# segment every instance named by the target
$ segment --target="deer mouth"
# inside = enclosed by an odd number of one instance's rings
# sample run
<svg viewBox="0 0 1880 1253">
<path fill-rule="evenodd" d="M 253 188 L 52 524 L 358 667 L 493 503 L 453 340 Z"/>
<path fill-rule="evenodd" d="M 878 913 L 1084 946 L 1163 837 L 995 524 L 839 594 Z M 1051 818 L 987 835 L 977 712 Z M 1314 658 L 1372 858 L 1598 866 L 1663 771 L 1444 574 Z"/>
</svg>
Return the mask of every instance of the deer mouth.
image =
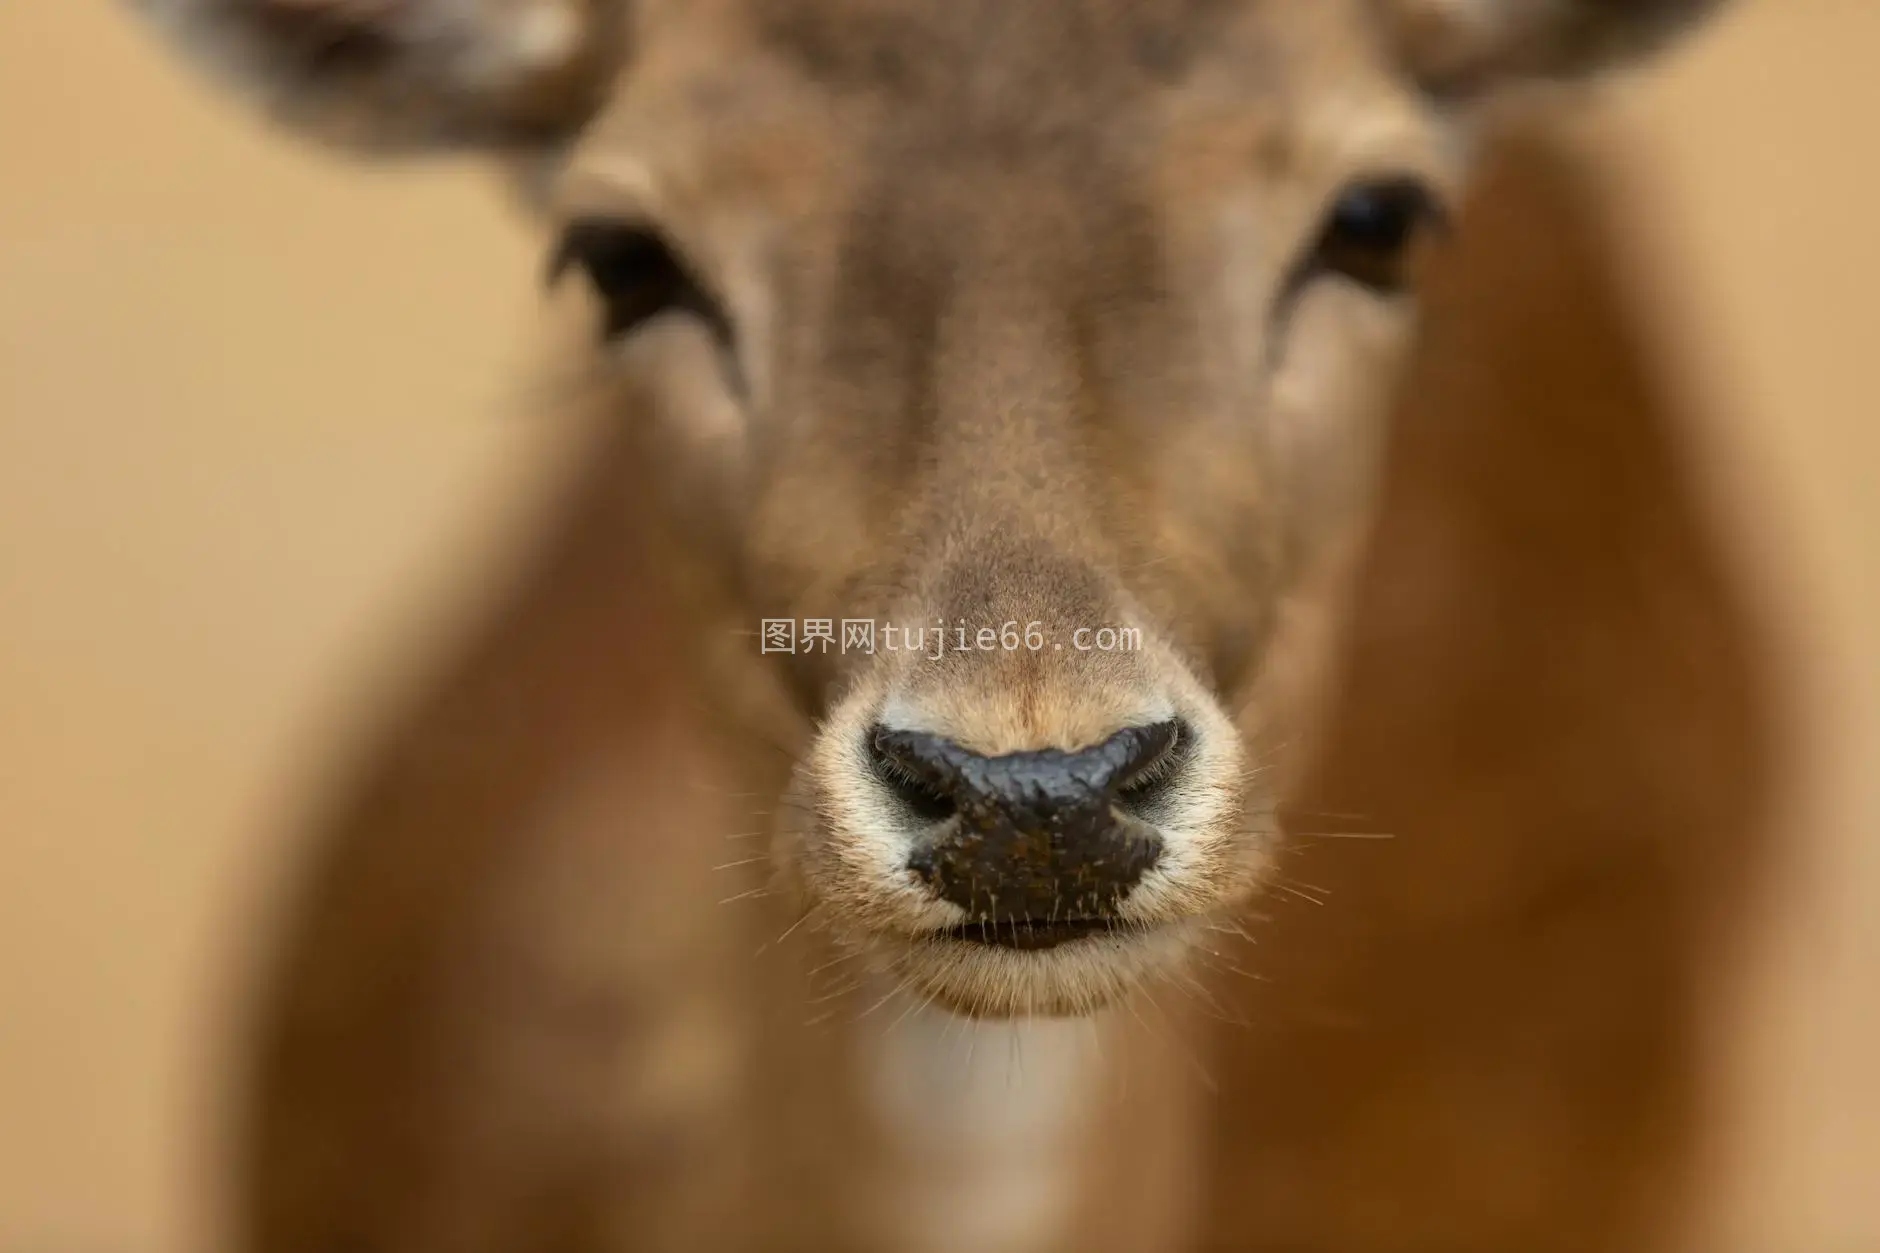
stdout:
<svg viewBox="0 0 1880 1253">
<path fill-rule="evenodd" d="M 1120 999 L 1147 979 L 1182 966 L 1194 944 L 1193 923 L 1178 919 L 1155 923 L 1117 917 L 1001 918 L 997 924 L 977 920 L 930 931 L 898 951 L 894 965 L 912 990 L 954 1013 L 976 1019 L 1079 1016 L 1093 1013 Z"/>
<path fill-rule="evenodd" d="M 1096 918 L 1058 919 L 1018 919 L 999 922 L 977 922 L 962 924 L 939 933 L 940 938 L 950 941 L 1018 951 L 1041 951 L 1094 935 L 1111 934 L 1128 929 L 1113 919 Z"/>
</svg>

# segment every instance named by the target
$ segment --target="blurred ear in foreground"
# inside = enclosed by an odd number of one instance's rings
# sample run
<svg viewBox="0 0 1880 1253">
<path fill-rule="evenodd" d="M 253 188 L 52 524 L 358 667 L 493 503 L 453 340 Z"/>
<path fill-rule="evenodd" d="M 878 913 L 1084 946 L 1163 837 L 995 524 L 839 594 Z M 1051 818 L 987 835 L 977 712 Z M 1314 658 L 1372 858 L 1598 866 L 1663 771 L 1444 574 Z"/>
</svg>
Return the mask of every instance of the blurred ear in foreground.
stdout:
<svg viewBox="0 0 1880 1253">
<path fill-rule="evenodd" d="M 171 35 L 195 64 L 259 102 L 270 115 L 305 133 L 349 149 L 381 152 L 470 147 L 517 151 L 552 145 L 589 119 L 626 50 L 627 0 L 127 0 Z"/>
<path fill-rule="evenodd" d="M 1722 6 L 1725 0 L 1375 0 L 1412 72 L 1435 91 L 1464 94 L 1508 79 L 1574 77 L 1598 72 L 1638 59 L 1673 43 Z"/>
</svg>

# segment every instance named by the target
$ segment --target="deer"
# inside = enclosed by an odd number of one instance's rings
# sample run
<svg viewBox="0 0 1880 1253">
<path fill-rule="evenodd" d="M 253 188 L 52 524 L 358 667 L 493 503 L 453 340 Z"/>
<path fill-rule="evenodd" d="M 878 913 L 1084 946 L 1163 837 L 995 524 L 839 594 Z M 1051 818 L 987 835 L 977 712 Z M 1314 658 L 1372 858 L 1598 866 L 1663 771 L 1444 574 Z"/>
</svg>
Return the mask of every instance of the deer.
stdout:
<svg viewBox="0 0 1880 1253">
<path fill-rule="evenodd" d="M 1364 586 L 1390 536 L 1393 396 L 1433 406 L 1444 377 L 1414 370 L 1427 257 L 1482 237 L 1501 279 L 1452 285 L 1460 357 L 1490 359 L 1521 285 L 1599 302 L 1573 216 L 1514 190 L 1500 219 L 1461 212 L 1497 105 L 1535 86 L 1595 81 L 1648 60 L 1711 16 L 1705 0 L 131 0 L 195 66 L 286 130 L 364 160 L 479 153 L 514 181 L 540 230 L 555 297 L 581 300 L 580 381 L 565 397 L 601 430 L 550 557 L 353 801 L 264 1006 L 242 1150 L 238 1243 L 256 1253 L 602 1253 L 614 1250 L 1488 1253 L 1652 1248 L 1674 1177 L 1683 988 L 1666 897 L 1625 793 L 1523 862 L 1506 831 L 1539 813 L 1479 816 L 1485 836 L 1426 883 L 1401 867 L 1343 896 L 1301 880 L 1292 845 L 1374 855 L 1290 815 L 1368 691 L 1416 708 L 1491 689 L 1417 663 Z M 1639 411 L 1624 353 L 1593 353 L 1451 448 L 1500 447 L 1565 394 L 1591 413 Z M 1615 419 L 1602 450 L 1552 467 L 1677 554 L 1694 549 L 1660 496 L 1601 470 L 1658 456 Z M 1747 706 L 1720 683 L 1675 689 L 1705 707 L 1710 761 L 1748 788 Z M 1402 796 L 1449 804 L 1442 745 L 1398 737 L 1368 751 Z M 1580 565 L 1580 602 L 1642 603 L 1611 542 Z M 1702 789 L 1706 830 L 1728 831 L 1753 805 L 1727 782 Z M 1487 922 L 1486 899 L 1517 898 L 1564 927 Z M 1623 666 L 1640 710 L 1682 670 Z M 1575 543 L 1592 533 L 1583 497 L 1543 515 Z M 1580 707 L 1551 737 L 1623 742 Z M 1398 600 L 1426 606 L 1444 577 L 1437 561 Z M 1729 674 L 1742 648 L 1719 629 L 1709 674 Z M 1454 480 L 1424 503 L 1440 516 L 1466 494 Z"/>
</svg>

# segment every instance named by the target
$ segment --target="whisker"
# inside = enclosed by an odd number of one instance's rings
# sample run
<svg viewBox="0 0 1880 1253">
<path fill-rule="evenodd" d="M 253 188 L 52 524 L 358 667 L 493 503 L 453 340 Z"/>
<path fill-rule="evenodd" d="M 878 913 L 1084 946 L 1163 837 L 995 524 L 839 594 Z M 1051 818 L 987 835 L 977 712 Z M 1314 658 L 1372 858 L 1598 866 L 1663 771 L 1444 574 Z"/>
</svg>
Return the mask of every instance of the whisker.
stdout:
<svg viewBox="0 0 1880 1253">
<path fill-rule="evenodd" d="M 1379 841 L 1397 839 L 1396 833 L 1382 832 L 1333 832 L 1295 831 L 1289 833 L 1308 839 L 1329 839 Z"/>
<path fill-rule="evenodd" d="M 813 916 L 818 912 L 820 905 L 812 905 L 806 910 L 766 947 L 773 945 L 780 945 L 799 929 Z M 764 949 L 759 949 L 760 954 Z"/>
<path fill-rule="evenodd" d="M 1135 1008 L 1132 995 L 1125 995 L 1124 1002 L 1135 1021 L 1159 1044 L 1177 1055 L 1198 1077 L 1211 1096 L 1219 1096 L 1219 1085 L 1189 1048 L 1179 1047 L 1149 1024 Z M 1145 983 L 1139 981 L 1133 990 L 1140 993 L 1166 1022 L 1167 1016 L 1149 992 Z"/>
<path fill-rule="evenodd" d="M 1233 1026 L 1244 1027 L 1250 1025 L 1243 1019 L 1229 1017 L 1214 994 L 1188 970 L 1170 971 L 1164 979 L 1165 984 L 1172 987 L 1191 1003 L 1196 1004 L 1212 1020 Z"/>
<path fill-rule="evenodd" d="M 1363 812 L 1335 811 L 1319 809 L 1310 809 L 1291 804 L 1287 804 L 1281 807 L 1291 816 L 1329 818 L 1341 821 L 1354 822 L 1369 821 L 1372 815 Z"/>
<path fill-rule="evenodd" d="M 1096 1020 L 1092 1017 L 1084 1016 L 1083 1022 L 1093 1050 L 1100 1068 L 1108 1069 L 1102 1045 L 1102 1034 L 1098 1027 Z"/>
<path fill-rule="evenodd" d="M 885 1005 L 908 986 L 908 979 L 903 975 L 888 992 L 857 1016 L 857 1022 L 865 1019 Z"/>
<path fill-rule="evenodd" d="M 910 997 L 908 1005 L 896 1019 L 888 1026 L 887 1031 L 891 1032 L 917 1010 L 923 1011 L 931 1005 L 937 995 L 938 989 L 934 988 L 924 1000 L 916 1001 Z"/>
<path fill-rule="evenodd" d="M 687 789 L 708 793 L 730 799 L 770 799 L 769 794 L 762 792 L 736 791 L 714 785 L 706 780 L 694 778 L 686 781 Z"/>
<path fill-rule="evenodd" d="M 705 701 L 693 700 L 688 703 L 692 711 L 700 716 L 698 729 L 702 735 L 752 744 L 764 748 L 794 764 L 799 755 L 795 747 L 774 737 L 769 728 L 762 728 L 745 719 L 731 719 L 715 716 L 715 712 Z"/>
<path fill-rule="evenodd" d="M 1210 950 L 1203 950 L 1210 953 L 1212 960 L 1206 962 L 1210 968 L 1224 971 L 1255 982 L 1267 983 L 1271 981 L 1269 977 L 1245 969 L 1228 960 L 1225 956 Z"/>
<path fill-rule="evenodd" d="M 1222 918 L 1210 924 L 1207 929 L 1212 932 L 1219 934 L 1233 935 L 1249 943 L 1257 943 L 1256 938 L 1237 920 L 1230 918 Z"/>
<path fill-rule="evenodd" d="M 860 953 L 853 951 L 845 951 L 807 972 L 806 978 L 812 979 L 816 976 L 854 959 Z"/>
<path fill-rule="evenodd" d="M 858 977 L 810 1000 L 806 1003 L 813 1006 L 824 1004 L 845 996 L 861 987 L 862 979 Z"/>
<path fill-rule="evenodd" d="M 1275 889 L 1286 894 L 1318 906 L 1324 906 L 1327 902 L 1322 898 L 1280 879 L 1271 881 Z"/>
</svg>

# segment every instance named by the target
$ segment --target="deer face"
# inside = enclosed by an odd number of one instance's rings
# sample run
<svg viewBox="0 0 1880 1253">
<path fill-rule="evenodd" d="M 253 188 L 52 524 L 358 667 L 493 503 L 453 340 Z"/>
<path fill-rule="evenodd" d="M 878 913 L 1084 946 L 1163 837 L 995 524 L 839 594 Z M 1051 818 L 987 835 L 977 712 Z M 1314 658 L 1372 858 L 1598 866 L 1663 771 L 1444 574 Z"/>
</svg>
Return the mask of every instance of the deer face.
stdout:
<svg viewBox="0 0 1880 1253">
<path fill-rule="evenodd" d="M 1179 960 L 1207 925 L 1255 891 L 1268 855 L 1279 750 L 1298 731 L 1344 571 L 1364 524 L 1382 404 L 1414 311 L 1409 262 L 1457 189 L 1473 101 L 1506 77 L 1574 73 L 1654 42 L 1704 4 L 1653 0 L 987 0 L 142 0 L 304 127 L 364 147 L 472 144 L 551 159 L 554 269 L 583 279 L 595 301 L 603 399 L 654 433 L 670 508 L 749 618 L 788 621 L 807 637 L 779 663 L 819 732 L 796 773 L 795 823 L 776 849 L 783 871 L 844 940 L 867 950 L 922 994 L 973 1014 L 1084 1012 Z"/>
</svg>

